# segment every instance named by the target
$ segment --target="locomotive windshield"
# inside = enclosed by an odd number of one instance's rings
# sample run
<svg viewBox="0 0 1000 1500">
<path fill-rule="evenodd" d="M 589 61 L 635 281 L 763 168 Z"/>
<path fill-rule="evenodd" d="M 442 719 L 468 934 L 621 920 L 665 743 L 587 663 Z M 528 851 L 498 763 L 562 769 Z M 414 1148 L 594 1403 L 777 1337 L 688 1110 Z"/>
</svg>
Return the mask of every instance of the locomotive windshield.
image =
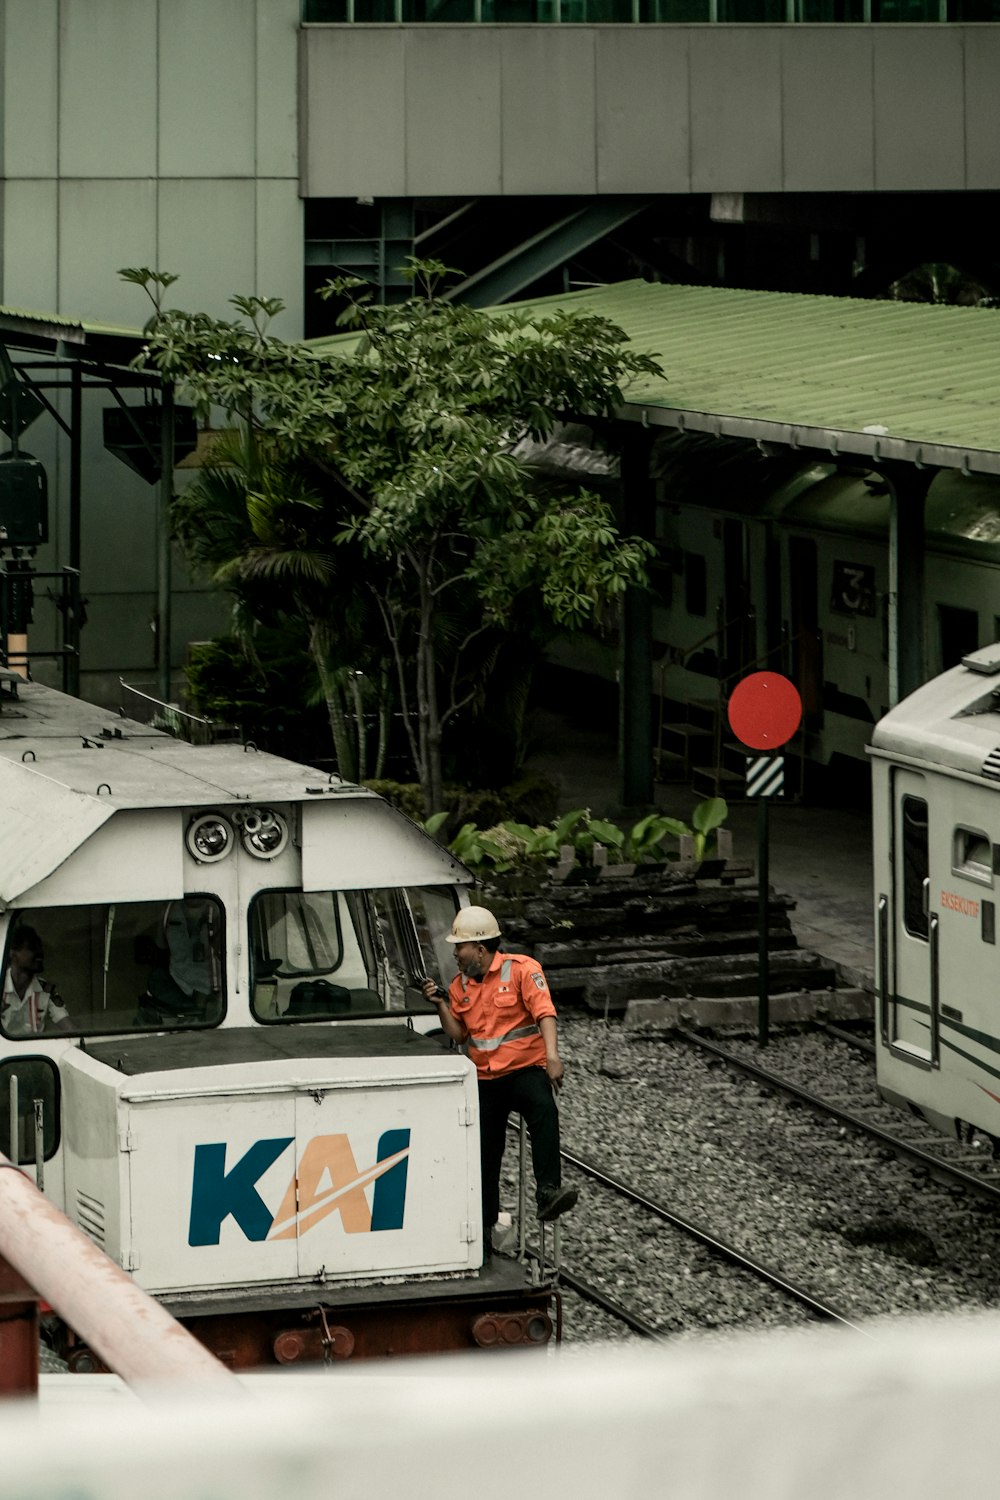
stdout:
<svg viewBox="0 0 1000 1500">
<path fill-rule="evenodd" d="M 220 902 L 207 895 L 166 902 L 135 902 L 24 909 L 12 915 L 7 934 L 0 1032 L 10 1039 L 23 1039 L 56 1032 L 94 1034 L 216 1025 L 224 1011 L 224 915 Z"/>
<path fill-rule="evenodd" d="M 0 1035 L 15 1042 L 60 1033 L 88 1036 L 217 1026 L 226 1012 L 226 938 L 223 902 L 210 895 L 188 895 L 185 899 L 22 909 L 11 914 L 6 940 Z M 447 983 L 455 971 L 453 952 L 444 940 L 456 912 L 456 899 L 451 887 L 309 892 L 283 888 L 259 892 L 248 909 L 252 1018 L 266 1024 L 430 1012 L 419 985 L 428 973 Z"/>
<path fill-rule="evenodd" d="M 310 892 L 288 890 L 262 892 L 251 905 L 252 1005 L 255 1018 L 266 1023 L 290 1023 L 413 1011 L 426 1015 L 428 1008 L 418 984 L 428 972 L 449 979 L 455 967 L 449 946 L 444 941 L 457 907 L 450 887 L 379 890 Z"/>
</svg>

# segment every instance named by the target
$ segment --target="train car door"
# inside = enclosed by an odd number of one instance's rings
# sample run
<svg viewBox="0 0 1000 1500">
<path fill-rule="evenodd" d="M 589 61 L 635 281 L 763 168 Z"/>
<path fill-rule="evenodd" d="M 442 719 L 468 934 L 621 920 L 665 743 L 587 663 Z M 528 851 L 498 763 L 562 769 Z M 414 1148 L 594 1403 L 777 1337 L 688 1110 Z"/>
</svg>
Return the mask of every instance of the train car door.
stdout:
<svg viewBox="0 0 1000 1500">
<path fill-rule="evenodd" d="M 939 916 L 931 908 L 931 847 L 928 792 L 925 776 L 897 768 L 892 771 L 893 801 L 893 864 L 892 939 L 888 947 L 892 954 L 892 972 L 882 1022 L 884 1039 L 899 1055 L 927 1068 L 939 1065 L 938 1026 Z M 883 953 L 886 934 L 880 934 Z"/>
</svg>

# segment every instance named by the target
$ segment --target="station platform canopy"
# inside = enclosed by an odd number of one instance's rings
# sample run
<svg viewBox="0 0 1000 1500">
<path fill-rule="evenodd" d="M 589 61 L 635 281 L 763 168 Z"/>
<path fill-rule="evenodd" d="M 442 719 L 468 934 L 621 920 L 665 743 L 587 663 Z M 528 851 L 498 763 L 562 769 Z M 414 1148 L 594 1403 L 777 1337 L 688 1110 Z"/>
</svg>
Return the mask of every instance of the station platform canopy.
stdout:
<svg viewBox="0 0 1000 1500">
<path fill-rule="evenodd" d="M 89 362 L 128 363 L 140 352 L 144 338 L 143 330 L 93 321 L 78 320 L 51 313 L 30 311 L 0 305 L 0 344 L 12 349 L 49 355 L 57 358 Z"/>
<path fill-rule="evenodd" d="M 656 356 L 665 372 L 630 386 L 620 417 L 651 426 L 740 438 L 829 454 L 958 469 L 966 473 L 1000 474 L 1000 309 L 660 284 L 635 280 L 501 306 L 495 312 L 571 309 L 608 318 L 622 327 L 636 350 Z M 86 361 L 128 363 L 142 348 L 143 331 L 0 307 L 0 344 Z M 358 334 L 348 333 L 308 342 L 316 354 L 347 352 L 358 343 Z"/>
<path fill-rule="evenodd" d="M 1000 311 L 987 308 L 659 284 L 637 280 L 503 306 L 541 313 L 563 308 L 606 317 L 622 327 L 636 350 L 657 357 L 665 374 L 629 387 L 622 417 L 655 426 L 744 438 L 802 449 L 982 473 L 1000 474 Z M 357 336 L 338 335 L 312 344 L 331 351 Z"/>
</svg>

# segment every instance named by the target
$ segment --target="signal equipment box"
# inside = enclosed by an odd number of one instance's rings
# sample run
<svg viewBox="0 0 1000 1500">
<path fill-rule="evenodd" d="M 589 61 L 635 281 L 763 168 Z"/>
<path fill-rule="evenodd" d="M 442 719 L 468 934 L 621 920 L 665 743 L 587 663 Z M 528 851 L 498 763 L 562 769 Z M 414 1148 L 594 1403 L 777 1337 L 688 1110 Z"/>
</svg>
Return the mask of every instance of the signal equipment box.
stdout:
<svg viewBox="0 0 1000 1500">
<path fill-rule="evenodd" d="M 0 457 L 0 547 L 36 547 L 48 541 L 47 484 L 46 470 L 40 460 L 24 454 L 15 457 L 8 454 Z"/>
</svg>

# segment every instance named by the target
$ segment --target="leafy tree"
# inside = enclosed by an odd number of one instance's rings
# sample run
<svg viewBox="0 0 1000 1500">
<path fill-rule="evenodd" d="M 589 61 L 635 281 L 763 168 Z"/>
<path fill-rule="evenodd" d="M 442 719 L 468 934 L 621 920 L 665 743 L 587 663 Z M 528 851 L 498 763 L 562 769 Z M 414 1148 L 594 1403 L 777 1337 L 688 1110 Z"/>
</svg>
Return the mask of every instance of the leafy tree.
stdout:
<svg viewBox="0 0 1000 1500">
<path fill-rule="evenodd" d="M 513 452 L 523 436 L 543 441 L 566 414 L 610 415 L 623 402 L 623 387 L 639 375 L 658 372 L 656 361 L 625 349 L 626 335 L 608 320 L 578 312 L 490 312 L 454 305 L 433 295 L 447 270 L 437 262 L 411 263 L 417 294 L 393 307 L 375 305 L 365 284 L 349 277 L 329 282 L 325 294 L 348 300 L 339 322 L 353 335 L 317 349 L 268 337 L 265 325 L 281 304 L 248 296 L 230 299 L 247 321 L 237 324 L 183 311 L 158 311 L 150 321 L 144 359 L 206 409 L 221 407 L 247 431 L 247 510 L 254 535 L 218 577 L 247 583 L 264 576 L 287 585 L 309 625 L 317 664 L 330 654 L 341 630 L 341 601 L 329 588 L 336 546 L 352 552 L 352 596 L 363 590 L 378 613 L 381 640 L 395 669 L 398 704 L 428 809 L 441 805 L 443 739 L 461 714 L 482 706 L 490 690 L 489 663 L 500 647 L 505 627 L 526 601 L 560 628 L 584 627 L 631 584 L 642 584 L 648 543 L 620 537 L 608 505 L 587 490 L 553 492 Z M 142 285 L 142 270 L 127 275 Z"/>
<path fill-rule="evenodd" d="M 242 435 L 230 431 L 217 443 L 211 464 L 174 500 L 173 527 L 191 565 L 233 594 L 233 638 L 240 646 L 250 678 L 259 682 L 268 675 L 260 644 L 260 631 L 298 624 L 302 648 L 313 662 L 318 698 L 326 708 L 339 771 L 351 781 L 384 774 L 388 735 L 389 694 L 385 667 L 370 639 L 378 627 L 367 591 L 357 589 L 350 577 L 349 558 L 336 542 L 337 514 L 323 499 L 323 472 L 313 472 L 307 457 L 285 458 L 268 435 L 257 435 L 252 453 Z M 370 706 L 378 722 L 377 744 L 370 759 L 366 722 Z M 382 687 L 374 706 L 372 682 Z M 337 601 L 337 620 L 331 615 L 331 601 Z"/>
</svg>

